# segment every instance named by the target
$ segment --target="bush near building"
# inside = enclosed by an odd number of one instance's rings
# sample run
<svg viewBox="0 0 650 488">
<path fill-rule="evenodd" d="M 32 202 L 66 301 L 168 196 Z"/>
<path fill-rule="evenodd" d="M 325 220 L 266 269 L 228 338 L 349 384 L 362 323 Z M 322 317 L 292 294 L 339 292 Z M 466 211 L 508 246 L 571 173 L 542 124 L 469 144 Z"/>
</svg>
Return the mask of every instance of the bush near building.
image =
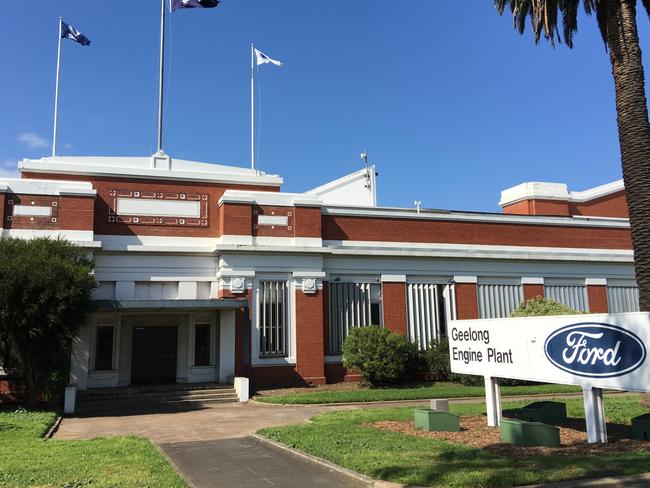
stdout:
<svg viewBox="0 0 650 488">
<path fill-rule="evenodd" d="M 28 406 L 34 406 L 41 395 L 50 400 L 57 400 L 66 381 L 71 344 L 81 325 L 94 307 L 91 296 L 96 284 L 92 271 L 93 263 L 86 250 L 66 241 L 41 238 L 27 240 L 2 237 L 0 241 L 0 358 L 15 370 L 25 384 Z"/>
<path fill-rule="evenodd" d="M 583 313 L 549 298 L 545 298 L 540 295 L 521 304 L 511 315 L 511 317 L 525 317 L 542 316 L 565 315 L 574 315 Z"/>
<path fill-rule="evenodd" d="M 343 344 L 343 361 L 346 368 L 357 371 L 362 375 L 364 381 L 367 385 L 374 386 L 385 384 L 391 384 L 419 379 L 423 366 L 422 356 L 416 345 L 403 336 L 382 327 L 367 326 L 352 329 Z"/>
</svg>

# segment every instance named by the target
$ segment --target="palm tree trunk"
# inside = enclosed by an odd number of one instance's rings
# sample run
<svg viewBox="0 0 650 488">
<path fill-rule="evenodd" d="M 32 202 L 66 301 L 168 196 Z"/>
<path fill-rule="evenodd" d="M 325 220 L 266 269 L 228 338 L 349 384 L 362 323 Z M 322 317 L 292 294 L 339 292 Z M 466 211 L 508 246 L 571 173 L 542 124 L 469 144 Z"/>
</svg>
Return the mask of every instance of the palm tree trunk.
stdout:
<svg viewBox="0 0 650 488">
<path fill-rule="evenodd" d="M 615 85 L 617 117 L 623 174 L 629 210 L 636 276 L 640 293 L 640 307 L 642 311 L 650 311 L 650 128 L 645 91 L 645 80 L 636 22 L 636 0 L 609 1 L 607 19 L 607 40 Z"/>
</svg>

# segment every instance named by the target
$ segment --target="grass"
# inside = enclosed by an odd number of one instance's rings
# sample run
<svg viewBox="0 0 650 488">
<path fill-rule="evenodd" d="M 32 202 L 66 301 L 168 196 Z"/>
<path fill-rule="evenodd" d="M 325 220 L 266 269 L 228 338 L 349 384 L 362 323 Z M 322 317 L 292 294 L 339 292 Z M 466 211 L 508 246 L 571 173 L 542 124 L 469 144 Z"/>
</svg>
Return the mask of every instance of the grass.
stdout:
<svg viewBox="0 0 650 488">
<path fill-rule="evenodd" d="M 407 388 L 362 388 L 351 390 L 324 390 L 301 393 L 269 396 L 259 396 L 254 399 L 263 403 L 283 404 L 306 404 L 366 402 L 394 400 L 419 400 L 435 398 L 481 397 L 485 395 L 484 386 L 467 386 L 459 384 L 442 382 L 438 383 Z M 501 395 L 506 396 L 542 394 L 554 394 L 580 392 L 581 388 L 566 385 L 540 384 L 529 386 L 501 386 Z"/>
<path fill-rule="evenodd" d="M 18 410 L 14 412 L 0 412 L 0 487 L 59 487 L 63 488 L 102 487 L 154 487 L 185 488 L 186 484 L 168 463 L 164 457 L 151 442 L 142 438 L 128 437 L 101 438 L 85 441 L 72 441 L 44 440 L 43 436 L 56 417 L 54 413 Z"/>
<path fill-rule="evenodd" d="M 406 420 L 412 418 L 414 408 L 391 408 L 332 412 L 314 417 L 313 422 L 285 427 L 262 429 L 259 434 L 377 479 L 418 486 L 447 487 L 507 487 L 582 478 L 634 474 L 650 471 L 650 452 L 625 452 L 608 454 L 567 456 L 563 455 L 532 456 L 518 459 L 444 441 L 417 437 L 373 428 L 363 424 L 385 420 Z M 609 422 L 628 423 L 631 418 L 645 412 L 639 404 L 639 396 L 608 398 L 605 402 Z M 461 415 L 482 414 L 485 407 L 480 404 L 451 405 L 451 410 Z M 566 401 L 570 417 L 583 417 L 582 399 Z M 520 401 L 504 404 L 507 409 L 519 408 L 529 402 Z"/>
</svg>

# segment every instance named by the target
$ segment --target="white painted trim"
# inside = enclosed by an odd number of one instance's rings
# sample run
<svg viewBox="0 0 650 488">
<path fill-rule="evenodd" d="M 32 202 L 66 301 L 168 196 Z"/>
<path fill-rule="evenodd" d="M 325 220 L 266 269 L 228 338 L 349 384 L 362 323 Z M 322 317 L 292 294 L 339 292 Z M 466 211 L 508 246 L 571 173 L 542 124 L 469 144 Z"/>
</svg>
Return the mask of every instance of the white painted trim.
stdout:
<svg viewBox="0 0 650 488">
<path fill-rule="evenodd" d="M 629 228 L 629 219 L 620 219 L 593 217 L 576 219 L 572 217 L 558 217 L 499 214 L 427 210 L 423 209 L 418 214 L 416 210 L 381 207 L 377 208 L 359 207 L 327 206 L 322 209 L 323 215 L 336 215 L 366 217 L 440 221 L 462 221 L 540 225 L 600 227 L 617 228 Z"/>
<path fill-rule="evenodd" d="M 588 285 L 595 286 L 606 286 L 607 284 L 607 279 L 605 278 L 586 278 L 585 281 L 585 285 L 590 286 Z"/>
<path fill-rule="evenodd" d="M 323 244 L 322 238 L 294 237 L 282 237 L 260 236 L 230 235 L 221 236 L 217 241 L 217 246 L 256 246 L 279 247 L 283 246 L 288 247 L 300 247 L 321 248 Z"/>
<path fill-rule="evenodd" d="M 23 195 L 74 196 L 95 196 L 97 191 L 93 189 L 91 182 L 66 181 L 54 180 L 1 178 L 0 181 L 0 192 L 8 192 Z"/>
<path fill-rule="evenodd" d="M 563 248 L 462 244 L 432 243 L 396 243 L 365 241 L 324 241 L 324 245 L 331 255 L 396 256 L 419 257 L 437 257 L 491 259 L 561 260 L 633 262 L 633 250 L 577 248 Z"/>
<path fill-rule="evenodd" d="M 288 216 L 284 215 L 257 215 L 257 225 L 266 226 L 288 226 Z"/>
<path fill-rule="evenodd" d="M 176 217 L 197 218 L 201 217 L 201 202 L 197 201 L 179 200 L 168 200 L 132 198 L 125 198 L 121 197 L 117 199 L 116 215 L 123 215 L 147 216 L 168 217 Z"/>
<path fill-rule="evenodd" d="M 47 217 L 51 216 L 52 212 L 52 206 L 20 205 L 13 205 L 13 216 L 30 216 Z"/>
<path fill-rule="evenodd" d="M 292 273 L 293 277 L 298 279 L 303 278 L 325 279 L 327 277 L 327 273 L 318 271 L 295 271 Z"/>
<path fill-rule="evenodd" d="M 396 274 L 382 274 L 381 277 L 381 282 L 384 283 L 406 283 L 406 275 Z"/>
<path fill-rule="evenodd" d="M 100 247 L 100 243 L 93 240 L 94 235 L 92 231 L 71 230 L 47 230 L 25 229 L 1 229 L 2 236 L 27 239 L 43 237 L 54 239 L 65 239 L 75 244 L 85 247 Z"/>
<path fill-rule="evenodd" d="M 456 283 L 477 284 L 478 282 L 478 277 L 476 276 L 463 276 L 459 275 L 453 277 L 453 281 Z"/>
<path fill-rule="evenodd" d="M 288 207 L 298 206 L 321 207 L 322 201 L 311 195 L 295 193 L 265 192 L 259 191 L 226 190 L 219 200 L 219 207 L 225 203 L 266 205 L 271 206 L 290 206 Z"/>
<path fill-rule="evenodd" d="M 101 176 L 110 176 L 120 178 L 129 178 L 183 181 L 196 181 L 203 182 L 248 184 L 277 187 L 282 185 L 283 179 L 277 175 L 268 175 L 259 171 L 255 172 L 249 169 L 215 164 L 187 161 L 170 158 L 170 168 L 152 168 L 151 157 L 69 157 L 65 156 L 53 158 L 48 157 L 34 160 L 24 159 L 18 163 L 18 167 L 21 172 L 29 172 Z"/>
<path fill-rule="evenodd" d="M 507 189 L 501 192 L 500 206 L 508 206 L 526 200 L 540 199 L 541 200 L 554 200 L 579 203 L 585 202 L 600 198 L 613 193 L 619 192 L 625 189 L 622 179 L 579 192 L 573 191 L 569 191 L 566 184 L 559 183 L 529 182 L 523 183 Z"/>
<path fill-rule="evenodd" d="M 544 278 L 542 277 L 522 277 L 521 280 L 522 285 L 544 285 Z"/>
<path fill-rule="evenodd" d="M 153 236 L 133 235 L 129 236 L 123 235 L 96 235 L 95 238 L 101 242 L 103 251 L 141 251 L 164 252 L 181 252 L 185 253 L 198 252 L 204 253 L 214 252 L 218 239 L 214 238 Z"/>
</svg>

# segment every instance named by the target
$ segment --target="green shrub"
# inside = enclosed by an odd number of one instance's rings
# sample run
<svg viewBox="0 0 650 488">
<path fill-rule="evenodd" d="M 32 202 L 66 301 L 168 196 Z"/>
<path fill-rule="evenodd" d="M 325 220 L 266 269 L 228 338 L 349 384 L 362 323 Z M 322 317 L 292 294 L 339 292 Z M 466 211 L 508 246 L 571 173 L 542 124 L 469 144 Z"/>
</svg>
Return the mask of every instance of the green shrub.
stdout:
<svg viewBox="0 0 650 488">
<path fill-rule="evenodd" d="M 520 305 L 512 314 L 511 317 L 524 317 L 541 316 L 564 315 L 570 315 L 581 314 L 585 312 L 575 310 L 550 298 L 545 298 L 541 296 L 537 296 Z"/>
<path fill-rule="evenodd" d="M 416 345 L 406 338 L 383 327 L 367 326 L 351 330 L 343 345 L 343 361 L 345 367 L 359 372 L 362 376 L 365 383 L 372 386 L 417 380 L 423 368 L 422 356 Z"/>
<path fill-rule="evenodd" d="M 438 340 L 434 340 L 424 352 L 425 362 L 426 360 L 427 370 L 432 380 L 437 381 L 448 381 L 451 374 L 449 350 L 449 343 L 447 337 L 443 337 Z"/>
</svg>

